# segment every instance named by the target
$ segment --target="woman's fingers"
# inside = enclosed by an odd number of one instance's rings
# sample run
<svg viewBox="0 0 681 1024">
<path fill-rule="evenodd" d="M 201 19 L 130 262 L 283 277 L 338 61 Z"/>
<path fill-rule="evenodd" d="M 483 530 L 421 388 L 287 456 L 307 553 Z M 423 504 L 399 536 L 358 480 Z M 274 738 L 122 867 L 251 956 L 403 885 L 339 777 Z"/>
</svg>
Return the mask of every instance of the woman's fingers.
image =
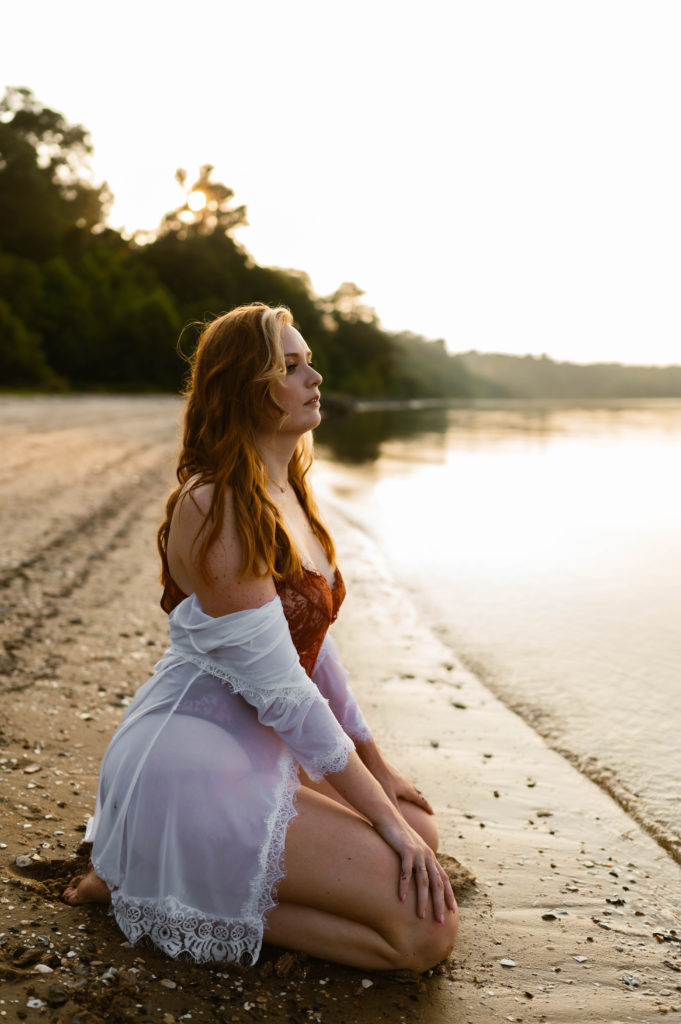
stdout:
<svg viewBox="0 0 681 1024">
<path fill-rule="evenodd" d="M 444 924 L 445 914 L 456 909 L 455 898 L 447 875 L 432 850 L 410 829 L 413 839 L 405 841 L 404 833 L 400 830 L 401 834 L 383 834 L 386 840 L 400 856 L 399 897 L 402 902 L 406 901 L 410 883 L 413 877 L 416 890 L 416 912 L 420 918 L 425 918 L 430 902 L 435 919 Z"/>
<path fill-rule="evenodd" d="M 405 903 L 412 872 L 412 859 L 410 854 L 404 856 L 401 863 L 401 869 L 399 887 L 399 895 L 401 902 Z"/>
<path fill-rule="evenodd" d="M 434 811 L 432 807 L 426 797 L 422 794 L 420 790 L 415 790 L 415 798 L 413 801 L 419 806 L 420 806 L 430 814 L 434 814 Z"/>
<path fill-rule="evenodd" d="M 434 857 L 430 867 L 431 898 L 432 898 L 434 916 L 443 926 L 445 922 L 446 903 L 445 884 L 445 879 L 443 879 L 441 867 Z"/>
<path fill-rule="evenodd" d="M 383 771 L 376 773 L 376 777 L 395 806 L 399 808 L 399 798 L 415 804 L 430 814 L 435 814 L 431 804 L 421 791 L 398 770 L 386 764 Z"/>
<path fill-rule="evenodd" d="M 435 919 L 444 925 L 445 913 L 455 911 L 456 903 L 450 882 L 444 870 L 430 850 L 424 857 L 410 854 L 402 860 L 400 880 L 400 899 L 405 902 L 410 879 L 413 875 L 416 888 L 416 910 L 419 917 L 425 918 L 430 901 Z"/>
<path fill-rule="evenodd" d="M 430 886 L 430 880 L 428 867 L 423 863 L 415 865 L 414 871 L 416 884 L 417 908 L 417 913 L 420 918 L 425 918 L 428 903 Z"/>
<path fill-rule="evenodd" d="M 428 800 L 420 790 L 410 783 L 406 783 L 402 790 L 398 789 L 396 791 L 397 796 L 410 802 L 420 807 L 428 813 L 432 815 L 434 811 Z"/>
<path fill-rule="evenodd" d="M 434 810 L 425 796 L 421 791 L 411 784 L 410 783 L 408 792 L 400 795 L 421 808 L 430 814 L 434 814 Z"/>
<path fill-rule="evenodd" d="M 456 902 L 450 880 L 443 868 L 438 861 L 438 866 L 443 883 L 444 898 L 447 908 L 452 912 L 456 911 Z"/>
<path fill-rule="evenodd" d="M 446 909 L 448 905 L 445 882 L 448 886 L 448 881 L 434 855 L 429 851 L 429 856 L 414 869 L 417 887 L 417 914 L 424 919 L 430 900 L 434 918 L 444 925 Z"/>
</svg>

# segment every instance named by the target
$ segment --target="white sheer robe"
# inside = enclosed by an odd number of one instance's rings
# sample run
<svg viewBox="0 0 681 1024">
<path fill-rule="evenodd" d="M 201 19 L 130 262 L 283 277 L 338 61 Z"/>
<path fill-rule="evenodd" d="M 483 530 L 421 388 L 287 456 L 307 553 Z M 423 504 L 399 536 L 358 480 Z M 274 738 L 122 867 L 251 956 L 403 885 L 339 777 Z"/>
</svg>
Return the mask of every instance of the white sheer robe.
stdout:
<svg viewBox="0 0 681 1024">
<path fill-rule="evenodd" d="M 284 873 L 283 854 L 287 826 L 294 816 L 299 764 L 313 780 L 344 769 L 355 739 L 369 739 L 370 732 L 348 686 L 347 675 L 327 634 L 311 680 L 300 665 L 279 596 L 264 606 L 215 618 L 205 615 L 195 594 L 181 602 L 169 616 L 170 644 L 150 680 L 140 688 L 117 729 L 103 759 L 94 818 L 90 820 L 86 839 L 93 841 L 92 864 L 111 890 L 113 915 L 131 943 L 146 936 L 173 958 L 184 953 L 197 961 L 222 960 L 253 964 L 259 956 L 266 914 L 275 904 L 276 884 Z"/>
</svg>

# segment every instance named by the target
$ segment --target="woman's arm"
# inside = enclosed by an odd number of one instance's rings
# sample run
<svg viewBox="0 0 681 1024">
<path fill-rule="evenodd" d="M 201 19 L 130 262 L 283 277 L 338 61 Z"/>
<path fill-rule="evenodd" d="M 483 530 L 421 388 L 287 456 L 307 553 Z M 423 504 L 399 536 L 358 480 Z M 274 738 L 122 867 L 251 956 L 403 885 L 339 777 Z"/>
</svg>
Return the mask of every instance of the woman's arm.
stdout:
<svg viewBox="0 0 681 1024">
<path fill-rule="evenodd" d="M 427 799 L 405 776 L 386 761 L 374 739 L 348 682 L 349 674 L 343 665 L 332 637 L 327 634 L 312 676 L 322 695 L 327 699 L 332 710 L 346 733 L 353 738 L 360 759 L 380 784 L 395 806 L 399 808 L 399 798 L 415 804 L 430 814 L 434 813 Z"/>
<path fill-rule="evenodd" d="M 355 751 L 350 756 L 345 769 L 327 777 L 337 792 L 371 822 L 376 830 L 399 857 L 401 866 L 399 882 L 399 897 L 404 903 L 413 873 L 417 892 L 417 912 L 421 918 L 425 917 L 430 894 L 434 915 L 439 922 L 444 923 L 444 913 L 455 910 L 455 902 L 449 879 L 437 860 L 434 852 L 406 821 L 383 787 L 363 763 Z"/>
<path fill-rule="evenodd" d="M 371 740 L 371 732 L 348 682 L 349 674 L 342 663 L 332 637 L 327 632 L 312 675 L 313 681 L 317 686 L 323 697 L 327 699 L 332 710 L 345 732 L 358 742 Z"/>
<path fill-rule="evenodd" d="M 404 901 L 411 876 L 414 871 L 417 885 L 417 908 L 422 917 L 425 912 L 429 883 L 432 888 L 434 914 L 440 920 L 445 909 L 453 909 L 454 900 L 450 884 L 431 850 L 404 820 L 399 803 L 400 798 L 412 802 L 432 815 L 434 811 L 424 796 L 398 771 L 388 764 L 374 740 L 348 682 L 348 676 L 331 636 L 327 634 L 312 678 L 346 732 L 355 740 L 356 753 L 351 755 L 344 771 L 327 776 L 327 781 L 357 810 L 370 820 L 376 829 L 397 853 L 401 861 L 399 895 Z"/>
<path fill-rule="evenodd" d="M 388 763 L 374 740 L 370 739 L 365 741 L 355 741 L 356 750 L 360 758 L 367 768 L 382 787 L 386 794 L 395 806 L 399 808 L 399 799 L 405 800 L 423 809 L 429 814 L 434 814 L 433 809 L 426 797 L 397 769 Z"/>
</svg>

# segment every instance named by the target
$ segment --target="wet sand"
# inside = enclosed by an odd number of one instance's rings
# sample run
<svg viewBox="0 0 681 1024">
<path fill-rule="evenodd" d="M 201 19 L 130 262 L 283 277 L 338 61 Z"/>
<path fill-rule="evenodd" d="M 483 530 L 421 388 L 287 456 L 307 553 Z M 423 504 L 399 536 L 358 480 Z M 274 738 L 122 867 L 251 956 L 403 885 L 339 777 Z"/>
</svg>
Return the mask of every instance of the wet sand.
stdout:
<svg viewBox="0 0 681 1024">
<path fill-rule="evenodd" d="M 171 399 L 1 398 L 0 407 L 2 551 L 0 557 L 0 684 L 3 711 L 0 730 L 0 1017 L 8 1021 L 39 1019 L 70 1022 L 146 1020 L 374 1022 L 652 1021 L 681 1007 L 681 871 L 606 795 L 545 746 L 530 729 L 483 688 L 421 619 L 392 579 L 375 546 L 340 514 L 320 464 L 318 489 L 335 536 L 349 595 L 334 633 L 367 716 L 387 755 L 409 773 L 435 806 L 461 903 L 462 924 L 453 958 L 425 978 L 360 972 L 270 950 L 255 969 L 175 963 L 144 947 L 130 948 L 104 907 L 69 908 L 58 895 L 87 855 L 82 830 L 94 803 L 99 761 L 124 707 L 166 646 L 166 620 L 159 607 L 155 534 L 172 479 L 179 404 Z"/>
</svg>

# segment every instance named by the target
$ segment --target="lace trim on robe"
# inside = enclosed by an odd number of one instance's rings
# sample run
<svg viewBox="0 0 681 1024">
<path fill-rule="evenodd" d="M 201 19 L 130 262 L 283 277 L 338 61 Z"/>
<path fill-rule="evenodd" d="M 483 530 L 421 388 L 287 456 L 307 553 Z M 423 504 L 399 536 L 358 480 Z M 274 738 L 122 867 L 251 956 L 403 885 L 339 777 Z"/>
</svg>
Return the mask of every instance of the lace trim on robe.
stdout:
<svg viewBox="0 0 681 1024">
<path fill-rule="evenodd" d="M 373 735 L 370 728 L 365 724 L 363 726 L 357 723 L 356 724 L 346 729 L 347 733 L 356 741 L 361 742 L 373 740 Z"/>
<path fill-rule="evenodd" d="M 227 683 L 232 692 L 242 697 L 256 708 L 265 708 L 270 701 L 272 695 L 265 695 L 260 689 L 254 688 L 247 682 L 228 670 L 225 666 L 213 659 L 188 652 L 175 646 L 171 642 L 166 653 L 170 656 L 177 657 L 183 661 L 190 662 L 206 673 L 218 678 L 223 682 Z M 283 699 L 297 707 L 307 704 L 311 704 L 315 699 L 315 694 L 308 691 L 299 685 L 279 687 L 276 692 L 277 699 Z"/>
</svg>

